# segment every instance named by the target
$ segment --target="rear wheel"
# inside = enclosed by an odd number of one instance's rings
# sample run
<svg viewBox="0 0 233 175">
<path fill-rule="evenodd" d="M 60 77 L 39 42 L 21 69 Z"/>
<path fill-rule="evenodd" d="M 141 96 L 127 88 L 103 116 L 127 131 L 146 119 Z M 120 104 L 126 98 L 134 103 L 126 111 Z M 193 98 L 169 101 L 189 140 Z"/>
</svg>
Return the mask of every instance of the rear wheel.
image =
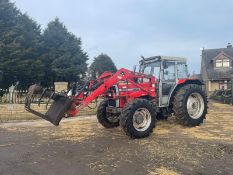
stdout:
<svg viewBox="0 0 233 175">
<path fill-rule="evenodd" d="M 108 114 L 106 111 L 106 107 L 108 106 L 108 100 L 105 100 L 101 102 L 97 110 L 97 118 L 99 123 L 106 128 L 113 128 L 119 126 L 119 116 L 115 115 Z"/>
<path fill-rule="evenodd" d="M 149 136 L 155 126 L 156 120 L 156 113 L 155 109 L 152 104 L 152 103 L 147 100 L 143 99 L 136 99 L 125 105 L 125 106 L 122 110 L 120 117 L 120 124 L 127 135 L 131 137 L 132 138 L 141 138 Z"/>
<path fill-rule="evenodd" d="M 178 120 L 179 121 L 185 125 L 190 126 L 196 126 L 203 122 L 207 113 L 207 99 L 205 94 L 201 88 L 201 86 L 194 84 L 190 84 L 184 86 L 179 89 L 175 96 L 173 103 L 173 110 L 175 115 Z"/>
</svg>

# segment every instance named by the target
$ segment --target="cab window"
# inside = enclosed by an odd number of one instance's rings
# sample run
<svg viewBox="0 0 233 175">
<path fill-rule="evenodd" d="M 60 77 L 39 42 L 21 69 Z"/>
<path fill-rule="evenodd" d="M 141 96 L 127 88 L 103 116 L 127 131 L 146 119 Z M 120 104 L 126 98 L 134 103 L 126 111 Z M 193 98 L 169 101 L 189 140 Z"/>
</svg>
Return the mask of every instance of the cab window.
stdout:
<svg viewBox="0 0 233 175">
<path fill-rule="evenodd" d="M 164 78 L 163 76 L 164 80 L 165 81 L 172 81 L 172 82 L 176 80 L 175 71 L 175 62 L 166 62 L 166 64 L 164 64 Z"/>
<path fill-rule="evenodd" d="M 178 63 L 177 66 L 177 75 L 178 79 L 187 78 L 188 77 L 187 72 L 187 68 L 186 64 L 182 63 Z"/>
<path fill-rule="evenodd" d="M 143 70 L 143 73 L 148 75 L 152 75 L 155 76 L 156 79 L 159 79 L 160 73 L 160 63 L 162 62 L 153 62 L 155 63 L 151 63 L 147 65 L 146 64 Z"/>
</svg>

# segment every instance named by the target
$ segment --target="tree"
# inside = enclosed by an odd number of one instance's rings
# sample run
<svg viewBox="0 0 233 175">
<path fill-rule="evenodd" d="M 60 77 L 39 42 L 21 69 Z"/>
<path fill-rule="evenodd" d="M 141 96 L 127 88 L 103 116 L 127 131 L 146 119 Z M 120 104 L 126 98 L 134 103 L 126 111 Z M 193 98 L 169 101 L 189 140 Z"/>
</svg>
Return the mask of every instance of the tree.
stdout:
<svg viewBox="0 0 233 175">
<path fill-rule="evenodd" d="M 58 18 L 48 24 L 48 26 L 42 34 L 40 26 L 27 15 L 20 12 L 15 6 L 15 5 L 8 0 L 0 0 L 0 72 L 2 72 L 2 80 L 0 83 L 0 88 L 6 88 L 17 81 L 20 81 L 20 86 L 25 88 L 34 83 L 41 83 L 42 85 L 49 86 L 53 85 L 53 81 L 77 81 L 84 76 L 87 69 L 87 63 L 88 57 L 81 47 L 81 39 L 69 32 L 64 25 L 60 22 Z"/>
<path fill-rule="evenodd" d="M 117 70 L 117 69 L 114 63 L 111 58 L 107 55 L 102 53 L 102 54 L 98 55 L 100 56 L 95 57 L 93 62 L 90 67 L 90 71 L 89 69 L 92 78 L 96 78 L 103 73 L 103 72 L 108 71 L 115 73 Z"/>
<path fill-rule="evenodd" d="M 31 83 L 40 81 L 42 79 L 43 75 L 42 69 L 43 65 L 39 58 L 40 56 L 41 38 L 40 31 L 41 33 L 40 27 L 37 23 L 28 17 L 27 14 L 23 14 L 15 7 L 14 3 L 9 2 L 9 0 L 1 0 L 0 3 L 0 69 L 3 73 L 3 78 L 2 82 L 0 86 L 5 88 L 9 86 L 19 80 L 22 87 L 26 87 Z"/>
<path fill-rule="evenodd" d="M 44 53 L 41 58 L 45 65 L 45 79 L 47 82 L 60 81 L 69 81 L 67 82 L 75 81 L 79 81 L 80 77 L 84 76 L 87 69 L 87 64 L 86 62 L 88 59 L 87 53 L 84 52 L 81 47 L 81 39 L 77 37 L 68 31 L 64 24 L 60 22 L 58 18 L 54 19 L 56 20 L 50 22 L 47 27 L 43 34 L 43 41 L 44 49 L 43 51 Z"/>
</svg>

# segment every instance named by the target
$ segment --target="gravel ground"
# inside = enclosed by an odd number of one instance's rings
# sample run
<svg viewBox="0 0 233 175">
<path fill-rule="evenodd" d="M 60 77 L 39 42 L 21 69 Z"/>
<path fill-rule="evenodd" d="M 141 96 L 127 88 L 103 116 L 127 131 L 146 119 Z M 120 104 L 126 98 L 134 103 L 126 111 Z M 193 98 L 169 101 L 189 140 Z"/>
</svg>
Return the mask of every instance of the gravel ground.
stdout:
<svg viewBox="0 0 233 175">
<path fill-rule="evenodd" d="M 209 113 L 204 124 L 194 128 L 188 128 L 180 125 L 172 118 L 166 121 L 159 121 L 153 133 L 150 137 L 142 139 L 130 139 L 122 132 L 121 128 L 109 129 L 105 129 L 99 124 L 94 116 L 64 120 L 59 127 L 55 127 L 49 123 L 41 120 L 16 123 L 0 123 L 0 175 L 32 175 L 42 174 L 61 175 L 67 174 L 72 175 L 87 175 L 91 174 L 100 175 L 118 174 L 123 175 L 142 175 L 146 174 L 151 175 L 162 174 L 160 175 L 195 174 L 202 175 L 213 174 L 233 174 L 233 106 L 210 102 L 209 107 Z"/>
</svg>

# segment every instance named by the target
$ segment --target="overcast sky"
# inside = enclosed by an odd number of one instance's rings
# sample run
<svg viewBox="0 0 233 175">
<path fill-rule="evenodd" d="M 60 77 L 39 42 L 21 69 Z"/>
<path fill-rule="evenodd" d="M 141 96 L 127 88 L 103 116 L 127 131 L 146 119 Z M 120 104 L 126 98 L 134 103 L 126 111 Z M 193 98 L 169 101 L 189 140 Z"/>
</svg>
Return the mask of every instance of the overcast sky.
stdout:
<svg viewBox="0 0 233 175">
<path fill-rule="evenodd" d="M 83 44 L 83 48 L 88 54 L 91 62 L 95 56 L 101 53 L 105 53 L 112 57 L 118 68 L 124 67 L 132 69 L 133 65 L 138 64 L 141 55 L 146 56 L 165 55 L 180 56 L 188 58 L 189 70 L 191 72 L 199 73 L 200 69 L 200 48 L 205 47 L 206 49 L 213 48 L 226 47 L 228 42 L 233 42 L 233 0 L 169 0 L 76 0 L 12 0 L 22 12 L 27 12 L 29 16 L 40 24 L 44 29 L 47 23 L 57 17 L 62 21 L 71 32 L 82 39 Z"/>
</svg>

